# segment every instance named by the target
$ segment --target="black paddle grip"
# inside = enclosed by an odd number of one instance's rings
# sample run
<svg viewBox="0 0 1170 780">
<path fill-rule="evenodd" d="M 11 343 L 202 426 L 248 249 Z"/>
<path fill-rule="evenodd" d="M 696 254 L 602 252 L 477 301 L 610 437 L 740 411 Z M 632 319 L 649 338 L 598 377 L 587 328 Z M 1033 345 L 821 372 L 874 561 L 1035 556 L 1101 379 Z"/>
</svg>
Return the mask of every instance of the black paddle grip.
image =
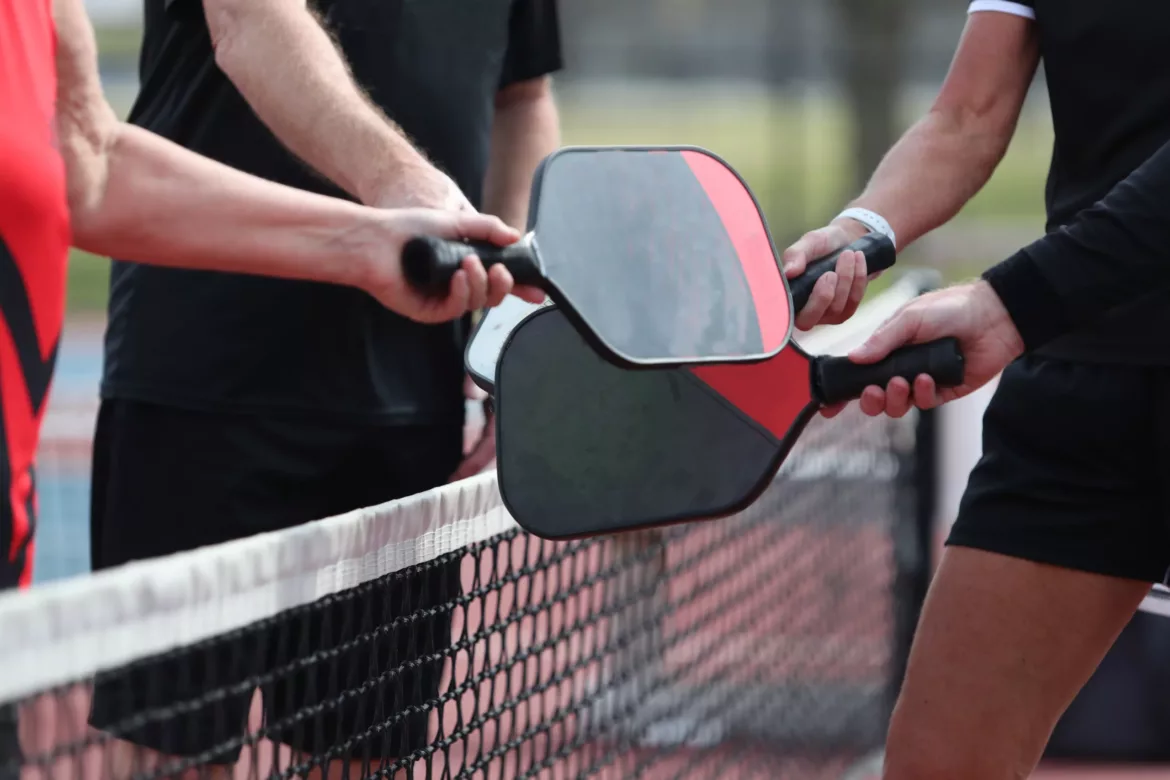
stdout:
<svg viewBox="0 0 1170 780">
<path fill-rule="evenodd" d="M 821 403 L 827 405 L 848 401 L 859 397 L 867 386 L 875 385 L 884 389 L 892 378 L 901 377 L 912 383 L 918 375 L 925 374 L 932 376 L 939 387 L 952 387 L 962 383 L 964 375 L 964 361 L 957 339 L 945 338 L 931 342 L 899 348 L 877 364 L 855 364 L 846 357 L 828 357 L 817 359 L 814 369 L 814 392 Z"/>
<path fill-rule="evenodd" d="M 439 297 L 446 295 L 452 277 L 461 266 L 463 258 L 473 254 L 479 257 L 485 268 L 501 262 L 508 270 L 516 283 L 537 286 L 542 283 L 542 276 L 530 242 L 522 241 L 505 247 L 479 242 L 460 242 L 424 236 L 412 238 L 402 249 L 402 261 L 405 277 L 415 290 L 428 296 Z"/>
<path fill-rule="evenodd" d="M 826 273 L 835 269 L 838 258 L 846 250 L 860 251 L 866 258 L 867 275 L 888 269 L 894 265 L 896 258 L 896 249 L 888 237 L 879 233 L 870 233 L 856 241 L 824 257 L 817 259 L 807 266 L 804 273 L 789 281 L 795 311 L 800 312 L 807 303 L 818 279 Z"/>
</svg>

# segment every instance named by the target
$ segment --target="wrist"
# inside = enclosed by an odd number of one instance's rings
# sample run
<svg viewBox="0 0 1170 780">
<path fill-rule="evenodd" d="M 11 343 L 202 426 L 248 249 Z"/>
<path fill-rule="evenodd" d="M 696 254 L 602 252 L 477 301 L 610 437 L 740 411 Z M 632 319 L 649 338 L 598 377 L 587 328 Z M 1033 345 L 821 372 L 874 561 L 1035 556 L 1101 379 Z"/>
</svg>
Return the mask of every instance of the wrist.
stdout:
<svg viewBox="0 0 1170 780">
<path fill-rule="evenodd" d="M 1041 272 L 1025 249 L 984 272 L 981 279 L 994 293 L 1022 338 L 1026 351 L 1032 351 L 1069 330 L 1070 324 L 1065 305 L 1055 290 Z"/>
<path fill-rule="evenodd" d="M 358 191 L 354 193 L 363 205 L 381 209 L 402 207 L 403 194 L 410 183 L 425 178 L 431 166 L 424 156 L 404 139 L 397 138 L 390 145 L 387 153 L 368 165 L 358 185 Z"/>
<path fill-rule="evenodd" d="M 866 228 L 866 232 L 873 232 L 886 236 L 897 247 L 897 238 L 891 225 L 884 216 L 874 211 L 857 205 L 853 205 L 847 208 L 838 215 L 837 219 L 848 219 L 856 222 Z"/>
<path fill-rule="evenodd" d="M 384 288 L 383 278 L 388 270 L 383 263 L 378 262 L 379 258 L 396 253 L 395 247 L 400 247 L 405 241 L 383 210 L 360 206 L 353 206 L 353 210 L 340 220 L 330 239 L 326 243 L 323 267 L 327 269 L 327 282 L 366 290 Z M 395 260 L 393 269 L 399 269 L 399 260 Z"/>
<path fill-rule="evenodd" d="M 1024 339 L 1005 304 L 993 286 L 984 278 L 971 283 L 971 293 L 977 301 L 976 306 L 985 312 L 984 320 L 992 331 L 996 332 L 1014 358 L 1023 354 L 1027 349 Z"/>
<path fill-rule="evenodd" d="M 840 229 L 848 236 L 850 244 L 851 243 L 872 232 L 868 226 L 850 217 L 837 217 L 829 224 Z"/>
</svg>

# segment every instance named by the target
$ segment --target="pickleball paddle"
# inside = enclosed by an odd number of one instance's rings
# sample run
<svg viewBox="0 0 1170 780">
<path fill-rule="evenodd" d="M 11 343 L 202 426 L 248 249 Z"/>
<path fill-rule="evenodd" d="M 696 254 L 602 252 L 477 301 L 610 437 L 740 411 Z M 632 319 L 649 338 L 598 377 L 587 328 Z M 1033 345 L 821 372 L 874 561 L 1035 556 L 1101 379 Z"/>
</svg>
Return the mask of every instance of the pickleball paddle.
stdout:
<svg viewBox="0 0 1170 780">
<path fill-rule="evenodd" d="M 961 383 L 965 364 L 954 339 L 903 348 L 876 365 L 858 365 L 842 357 L 811 357 L 795 343 L 770 359 L 752 364 L 720 364 L 635 371 L 625 370 L 599 357 L 555 306 L 531 314 L 511 333 L 501 353 L 496 375 L 497 465 L 500 491 L 507 509 L 525 530 L 550 540 L 583 537 L 732 514 L 748 507 L 767 487 L 808 422 L 822 406 L 857 398 L 868 384 L 885 386 L 891 378 L 930 374 L 941 387 Z"/>
<path fill-rule="evenodd" d="M 493 393 L 496 368 L 501 350 L 509 334 L 529 315 L 545 305 L 551 305 L 551 300 L 537 306 L 510 295 L 498 306 L 488 310 L 475 329 L 465 352 L 465 369 L 477 385 L 488 393 Z M 795 279 L 787 280 L 794 301 L 807 301 L 817 280 L 825 273 L 835 269 L 838 258 L 846 250 L 861 251 L 866 257 L 867 273 L 872 274 L 892 267 L 896 255 L 893 245 L 886 237 L 876 233 L 872 233 L 851 244 L 814 261 L 808 265 L 805 273 Z M 794 307 L 795 312 L 801 307 Z"/>
<path fill-rule="evenodd" d="M 693 147 L 567 147 L 545 158 L 534 176 L 529 213 L 529 231 L 520 242 L 504 248 L 418 237 L 408 242 L 403 252 L 404 273 L 417 290 L 442 295 L 463 258 L 473 249 L 487 265 L 503 263 L 517 282 L 541 287 L 595 349 L 608 360 L 627 367 L 758 361 L 776 354 L 788 343 L 792 329 L 792 301 L 772 238 L 753 194 L 736 172 L 711 152 Z M 502 322 L 489 313 L 476 333 L 484 335 L 487 352 L 468 363 L 495 365 L 490 337 L 509 334 L 516 320 Z M 889 266 L 895 254 L 888 242 L 868 255 L 872 272 Z M 805 275 L 810 286 L 834 265 L 828 257 Z M 527 316 L 535 306 L 511 305 L 512 315 Z M 481 385 L 490 388 L 490 375 L 480 374 Z"/>
</svg>

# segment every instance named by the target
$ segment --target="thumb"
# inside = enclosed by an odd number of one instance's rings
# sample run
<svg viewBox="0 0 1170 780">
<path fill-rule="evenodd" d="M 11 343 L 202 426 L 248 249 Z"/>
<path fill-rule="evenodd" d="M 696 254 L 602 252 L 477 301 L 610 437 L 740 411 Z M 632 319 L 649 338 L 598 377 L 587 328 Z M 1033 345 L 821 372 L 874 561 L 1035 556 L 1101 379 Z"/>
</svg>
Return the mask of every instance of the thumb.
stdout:
<svg viewBox="0 0 1170 780">
<path fill-rule="evenodd" d="M 519 240 L 521 236 L 520 232 L 506 224 L 497 217 L 470 211 L 458 214 L 455 219 L 453 229 L 457 237 L 469 240 L 487 241 L 498 246 L 507 246 Z"/>
<path fill-rule="evenodd" d="M 920 317 L 913 311 L 904 310 L 897 313 L 883 324 L 861 345 L 850 352 L 847 356 L 855 363 L 865 364 L 878 362 L 886 357 L 897 348 L 913 341 L 920 324 Z"/>
<path fill-rule="evenodd" d="M 807 233 L 785 250 L 782 256 L 782 265 L 787 278 L 791 279 L 803 274 L 810 259 L 829 253 L 828 247 L 829 241 L 824 228 Z"/>
</svg>

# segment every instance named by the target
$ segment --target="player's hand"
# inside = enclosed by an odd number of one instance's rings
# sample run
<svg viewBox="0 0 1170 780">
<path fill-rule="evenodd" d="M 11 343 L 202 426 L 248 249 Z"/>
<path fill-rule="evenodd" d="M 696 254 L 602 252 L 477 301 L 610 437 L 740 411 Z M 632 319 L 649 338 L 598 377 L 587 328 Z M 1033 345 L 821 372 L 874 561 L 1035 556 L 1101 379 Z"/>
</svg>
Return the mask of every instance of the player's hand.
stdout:
<svg viewBox="0 0 1170 780">
<path fill-rule="evenodd" d="M 853 315 L 864 297 L 868 280 L 864 255 L 859 252 L 843 252 L 838 259 L 835 272 L 826 273 L 816 282 L 807 304 L 798 314 L 795 321 L 796 327 L 807 331 L 817 325 L 842 323 Z M 866 235 L 869 231 L 864 225 L 851 219 L 840 219 L 825 227 L 807 233 L 782 254 L 785 277 L 792 279 L 802 274 L 808 264 L 837 250 Z"/>
<path fill-rule="evenodd" d="M 478 402 L 482 405 L 484 417 L 482 430 L 470 431 L 471 437 L 465 442 L 463 459 L 455 473 L 450 477 L 451 482 L 469 478 L 478 474 L 495 462 L 495 433 L 494 416 L 489 404 L 485 403 L 489 396 L 467 375 L 464 381 L 464 394 L 466 399 Z"/>
<path fill-rule="evenodd" d="M 885 388 L 867 387 L 859 401 L 862 411 L 871 417 L 884 413 L 895 418 L 905 415 L 910 408 L 929 409 L 964 396 L 980 388 L 996 376 L 1024 351 L 1024 343 L 1007 311 L 993 289 L 984 280 L 928 293 L 906 304 L 885 323 L 862 345 L 848 355 L 856 363 L 872 363 L 880 360 L 900 346 L 923 343 L 946 337 L 956 337 L 965 363 L 964 381 L 959 387 L 937 388 L 933 379 L 926 375 L 917 376 L 912 384 L 901 378 L 894 379 Z"/>
<path fill-rule="evenodd" d="M 514 285 L 513 277 L 501 263 L 486 270 L 477 256 L 471 255 L 463 259 L 462 268 L 453 275 L 446 297 L 429 297 L 418 292 L 408 283 L 402 271 L 401 252 L 405 243 L 415 236 L 426 235 L 447 239 L 488 242 L 500 246 L 508 245 L 520 239 L 520 233 L 496 217 L 473 212 L 460 212 L 423 209 L 404 209 L 374 212 L 377 224 L 364 241 L 366 264 L 357 284 L 388 308 L 418 322 L 435 323 L 450 321 L 476 309 L 498 305 L 506 295 L 511 294 L 533 303 L 544 302 L 544 293 L 536 287 Z"/>
</svg>

